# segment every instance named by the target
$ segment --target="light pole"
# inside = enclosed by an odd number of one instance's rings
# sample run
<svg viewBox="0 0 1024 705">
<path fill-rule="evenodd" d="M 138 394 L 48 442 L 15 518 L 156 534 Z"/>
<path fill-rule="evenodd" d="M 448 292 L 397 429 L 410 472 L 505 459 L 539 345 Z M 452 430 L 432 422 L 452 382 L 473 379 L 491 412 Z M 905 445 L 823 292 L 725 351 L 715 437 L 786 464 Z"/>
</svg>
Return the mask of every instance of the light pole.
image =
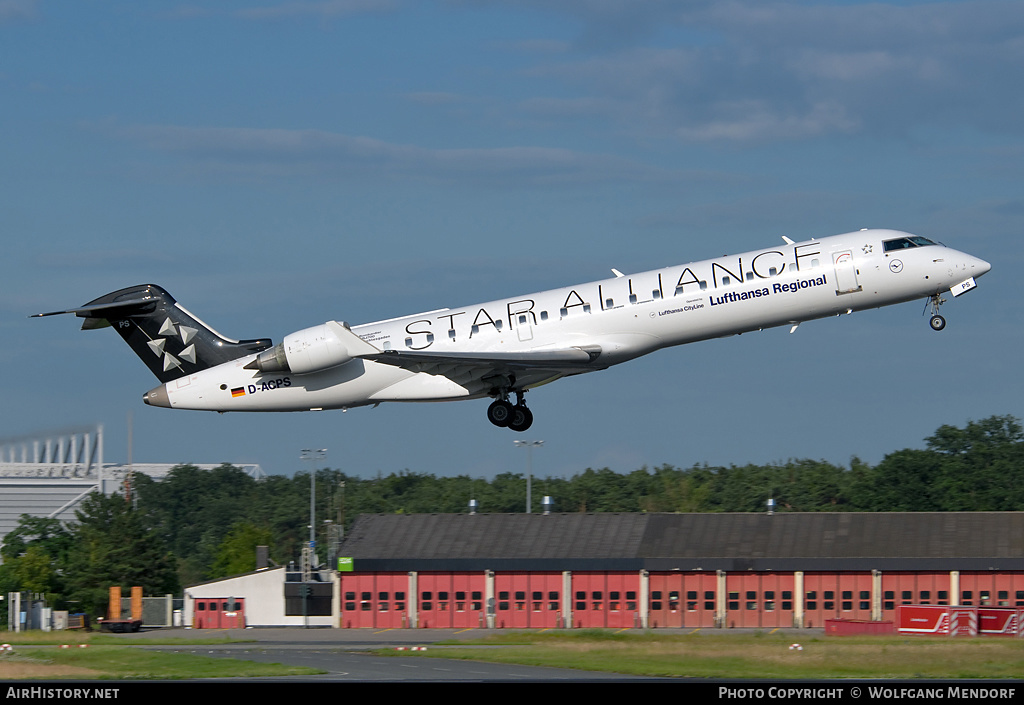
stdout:
<svg viewBox="0 0 1024 705">
<path fill-rule="evenodd" d="M 326 456 L 327 449 L 323 448 L 319 449 L 302 449 L 300 453 L 300 459 L 311 463 L 310 480 L 310 530 L 309 547 L 312 561 L 313 552 L 315 549 L 315 483 L 316 461 L 323 460 Z"/>
<path fill-rule="evenodd" d="M 527 491 L 526 502 L 526 514 L 532 513 L 532 452 L 534 447 L 543 447 L 544 440 L 527 441 L 523 440 L 517 440 L 513 443 L 518 447 L 526 447 L 528 451 Z"/>
<path fill-rule="evenodd" d="M 310 501 L 310 537 L 308 546 L 303 550 L 301 592 L 303 604 L 303 616 L 305 628 L 309 629 L 308 601 L 311 590 L 312 571 L 315 557 L 315 481 L 316 461 L 326 458 L 326 449 L 301 449 L 299 458 L 304 461 L 310 461 L 311 468 Z"/>
</svg>

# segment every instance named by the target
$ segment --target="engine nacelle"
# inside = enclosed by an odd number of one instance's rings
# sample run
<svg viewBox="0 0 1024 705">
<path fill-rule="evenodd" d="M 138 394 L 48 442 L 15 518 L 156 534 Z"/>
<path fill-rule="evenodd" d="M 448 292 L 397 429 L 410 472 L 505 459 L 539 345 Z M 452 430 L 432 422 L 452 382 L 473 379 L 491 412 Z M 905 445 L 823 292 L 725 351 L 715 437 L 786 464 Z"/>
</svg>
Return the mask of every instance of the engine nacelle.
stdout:
<svg viewBox="0 0 1024 705">
<path fill-rule="evenodd" d="M 246 368 L 259 370 L 264 373 L 285 372 L 300 374 L 314 372 L 343 364 L 354 358 L 342 337 L 355 337 L 347 328 L 336 322 L 329 322 L 324 324 L 295 332 L 286 336 L 280 344 L 259 354 Z"/>
</svg>

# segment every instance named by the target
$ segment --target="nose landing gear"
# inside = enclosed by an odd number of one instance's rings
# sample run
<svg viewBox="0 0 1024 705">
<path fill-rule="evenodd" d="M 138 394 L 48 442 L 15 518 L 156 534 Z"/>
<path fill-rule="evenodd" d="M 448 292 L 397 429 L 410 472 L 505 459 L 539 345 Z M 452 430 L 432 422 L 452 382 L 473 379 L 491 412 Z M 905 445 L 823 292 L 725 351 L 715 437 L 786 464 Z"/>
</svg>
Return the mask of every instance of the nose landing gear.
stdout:
<svg viewBox="0 0 1024 705">
<path fill-rule="evenodd" d="M 930 327 L 936 331 L 940 331 L 944 329 L 946 322 L 943 316 L 939 315 L 939 307 L 946 301 L 938 294 L 934 294 L 927 300 L 925 310 L 930 305 L 932 314 L 929 321 Z"/>
</svg>

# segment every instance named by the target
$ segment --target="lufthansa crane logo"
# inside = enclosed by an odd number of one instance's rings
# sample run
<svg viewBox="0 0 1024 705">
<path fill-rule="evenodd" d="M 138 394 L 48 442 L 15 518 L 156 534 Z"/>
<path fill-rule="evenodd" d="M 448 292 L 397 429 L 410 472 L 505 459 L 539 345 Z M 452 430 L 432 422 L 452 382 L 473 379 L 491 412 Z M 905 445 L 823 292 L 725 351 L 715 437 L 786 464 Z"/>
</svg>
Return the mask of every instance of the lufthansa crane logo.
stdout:
<svg viewBox="0 0 1024 705">
<path fill-rule="evenodd" d="M 901 260 L 895 259 L 889 263 L 889 268 L 891 272 L 897 273 L 901 272 L 903 268 L 903 264 Z"/>
</svg>

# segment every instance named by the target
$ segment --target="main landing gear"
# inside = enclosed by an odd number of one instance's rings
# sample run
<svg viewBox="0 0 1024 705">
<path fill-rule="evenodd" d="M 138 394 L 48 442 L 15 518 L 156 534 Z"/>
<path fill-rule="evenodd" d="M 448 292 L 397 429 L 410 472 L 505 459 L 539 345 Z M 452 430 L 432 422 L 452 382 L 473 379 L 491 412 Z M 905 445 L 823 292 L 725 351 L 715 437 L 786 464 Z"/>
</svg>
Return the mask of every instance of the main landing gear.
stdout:
<svg viewBox="0 0 1024 705">
<path fill-rule="evenodd" d="M 946 322 L 943 316 L 939 315 L 939 307 L 946 301 L 938 294 L 931 295 L 926 303 L 926 311 L 930 304 L 932 314 L 929 321 L 930 327 L 936 331 L 940 331 L 944 329 Z"/>
<path fill-rule="evenodd" d="M 515 405 L 508 401 L 508 392 L 501 392 L 499 397 L 487 409 L 487 419 L 496 426 L 509 428 L 517 432 L 523 432 L 530 428 L 533 422 L 533 413 L 525 406 L 524 391 L 515 390 L 517 400 Z"/>
</svg>

